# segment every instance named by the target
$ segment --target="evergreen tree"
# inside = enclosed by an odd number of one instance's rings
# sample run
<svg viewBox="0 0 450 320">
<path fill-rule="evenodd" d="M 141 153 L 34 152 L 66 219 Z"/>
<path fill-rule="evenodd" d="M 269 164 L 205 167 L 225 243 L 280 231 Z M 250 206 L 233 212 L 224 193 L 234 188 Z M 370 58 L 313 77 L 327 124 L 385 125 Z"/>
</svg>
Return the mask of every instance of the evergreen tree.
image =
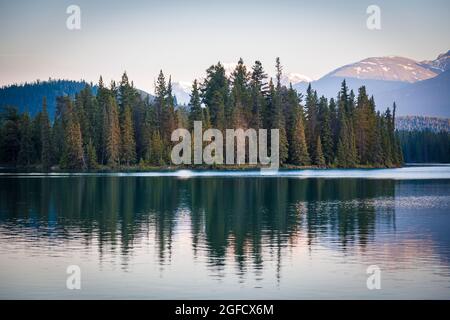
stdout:
<svg viewBox="0 0 450 320">
<path fill-rule="evenodd" d="M 33 155 L 33 148 L 32 139 L 31 122 L 30 117 L 28 111 L 22 114 L 19 125 L 20 137 L 20 144 L 18 158 L 18 163 L 25 166 L 29 166 L 31 164 Z"/>
<path fill-rule="evenodd" d="M 97 160 L 96 151 L 95 147 L 91 139 L 87 144 L 86 165 L 88 169 L 96 169 L 98 166 Z"/>
<path fill-rule="evenodd" d="M 220 61 L 218 64 L 210 67 L 206 70 L 207 74 L 201 88 L 203 102 L 208 109 L 211 126 L 221 130 L 225 128 L 226 124 L 225 106 L 229 106 L 229 82 L 225 74 L 225 70 Z"/>
<path fill-rule="evenodd" d="M 346 118 L 345 112 L 340 112 L 339 117 L 339 136 L 337 148 L 336 162 L 337 166 L 342 167 L 349 167 L 350 163 L 348 158 L 349 152 L 350 147 L 349 136 L 348 122 Z"/>
<path fill-rule="evenodd" d="M 151 160 L 151 164 L 159 166 L 164 165 L 164 155 L 163 157 L 164 151 L 164 147 L 163 142 L 160 135 L 158 131 L 155 131 L 152 136 L 151 149 L 149 157 Z"/>
<path fill-rule="evenodd" d="M 209 110 L 211 110 L 211 126 L 222 131 L 225 129 L 226 122 L 225 115 L 225 104 L 222 93 L 219 91 L 215 91 L 213 96 L 210 102 L 210 105 Z"/>
<path fill-rule="evenodd" d="M 167 107 L 163 111 L 162 117 L 163 137 L 164 140 L 168 145 L 171 144 L 171 134 L 176 128 L 177 121 L 175 115 L 175 100 L 172 91 L 171 77 L 169 77 L 166 94 L 166 102 L 164 106 Z"/>
<path fill-rule="evenodd" d="M 324 155 L 322 149 L 322 145 L 320 135 L 319 135 L 317 139 L 316 147 L 315 151 L 314 160 L 314 164 L 320 167 L 322 167 L 326 164 Z"/>
<path fill-rule="evenodd" d="M 73 109 L 72 104 L 69 98 L 65 99 L 67 111 L 64 118 L 64 149 L 61 162 L 61 167 L 74 170 L 79 169 L 83 169 L 85 165 L 83 150 L 81 129 L 76 115 Z"/>
<path fill-rule="evenodd" d="M 17 108 L 11 107 L 6 107 L 3 112 L 2 128 L 1 132 L 2 144 L 2 152 L 3 162 L 8 163 L 17 164 L 18 156 L 20 148 L 20 141 L 19 116 Z"/>
<path fill-rule="evenodd" d="M 135 163 L 136 159 L 136 147 L 134 137 L 134 133 L 132 117 L 132 112 L 130 107 L 126 105 L 124 112 L 122 124 L 122 132 L 121 136 L 122 140 L 121 149 L 121 160 L 124 164 L 128 166 L 131 164 Z"/>
<path fill-rule="evenodd" d="M 256 130 L 262 127 L 263 123 L 263 118 L 265 102 L 264 97 L 265 93 L 264 82 L 267 77 L 263 69 L 262 65 L 260 61 L 255 61 L 252 71 L 250 83 L 251 91 L 251 104 L 252 102 L 251 110 L 250 127 Z"/>
<path fill-rule="evenodd" d="M 305 133 L 310 154 L 314 155 L 315 151 L 319 125 L 317 108 L 318 100 L 316 91 L 312 90 L 310 83 L 307 89 L 305 105 L 305 112 L 306 122 Z"/>
<path fill-rule="evenodd" d="M 164 75 L 161 69 L 157 80 L 157 81 L 155 85 L 155 123 L 160 127 L 162 119 L 162 114 L 164 109 L 165 110 L 166 109 L 166 105 L 167 99 L 166 100 L 167 90 L 166 83 Z"/>
<path fill-rule="evenodd" d="M 116 101 L 112 96 L 108 96 L 108 102 L 106 105 L 106 109 L 104 113 L 104 127 L 105 131 L 104 134 L 106 150 L 106 156 L 107 162 L 110 167 L 114 168 L 118 166 L 120 162 L 120 147 L 121 141 L 119 119 L 119 113 Z"/>
<path fill-rule="evenodd" d="M 329 165 L 333 163 L 334 159 L 334 150 L 333 131 L 330 108 L 329 110 L 327 99 L 322 96 L 319 103 L 319 110 L 320 132 L 321 147 L 322 149 L 326 164 Z"/>
<path fill-rule="evenodd" d="M 49 117 L 47 110 L 47 104 L 46 97 L 44 96 L 42 104 L 43 105 L 42 109 L 40 125 L 41 141 L 42 148 L 41 149 L 41 162 L 43 170 L 48 171 L 52 163 L 52 154 L 51 149 L 52 151 L 51 142 L 51 129 Z"/>
<path fill-rule="evenodd" d="M 190 101 L 189 104 L 190 108 L 189 115 L 189 126 L 190 130 L 193 130 L 194 122 L 195 121 L 202 121 L 203 123 L 204 119 L 203 110 L 201 106 L 200 93 L 198 88 L 198 84 L 196 79 L 195 79 L 193 84 Z"/>
<path fill-rule="evenodd" d="M 306 166 L 310 164 L 310 160 L 306 141 L 305 132 L 303 122 L 303 117 L 300 111 L 301 110 L 297 110 L 294 117 L 294 126 L 292 132 L 292 146 L 290 149 L 291 156 L 290 157 L 292 164 L 302 166 Z"/>
<path fill-rule="evenodd" d="M 226 113 L 227 122 L 231 127 L 238 128 L 248 128 L 251 118 L 250 97 L 249 82 L 250 76 L 241 57 L 239 60 L 237 65 L 231 76 L 231 81 L 232 85 L 231 94 L 230 108 Z"/>
<path fill-rule="evenodd" d="M 280 64 L 279 57 L 276 61 L 277 77 L 277 87 L 275 88 L 271 80 L 269 84 L 268 103 L 268 117 L 267 121 L 270 129 L 279 129 L 279 158 L 280 164 L 285 163 L 288 158 L 289 152 L 289 148 L 288 144 L 284 118 L 283 111 L 283 107 L 281 80 L 281 72 L 282 68 Z"/>
</svg>

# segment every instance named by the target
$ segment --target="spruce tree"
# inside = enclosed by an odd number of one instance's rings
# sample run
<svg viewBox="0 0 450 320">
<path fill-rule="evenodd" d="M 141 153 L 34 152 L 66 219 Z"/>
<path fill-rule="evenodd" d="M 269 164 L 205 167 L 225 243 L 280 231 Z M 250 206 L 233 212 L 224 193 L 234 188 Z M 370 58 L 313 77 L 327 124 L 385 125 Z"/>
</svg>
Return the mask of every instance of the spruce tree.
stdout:
<svg viewBox="0 0 450 320">
<path fill-rule="evenodd" d="M 314 158 L 314 164 L 321 167 L 325 166 L 326 163 L 324 155 L 322 149 L 322 145 L 320 135 L 318 135 L 317 140 Z"/>
<path fill-rule="evenodd" d="M 155 131 L 152 136 L 151 149 L 150 154 L 151 164 L 159 166 L 164 165 L 164 147 L 163 142 L 160 135 L 158 131 Z"/>
<path fill-rule="evenodd" d="M 223 129 L 227 125 L 226 120 L 225 108 L 229 105 L 229 82 L 225 74 L 225 70 L 221 63 L 219 63 L 210 67 L 206 70 L 207 74 L 201 88 L 203 102 L 208 109 L 211 126 L 218 129 Z"/>
<path fill-rule="evenodd" d="M 106 157 L 108 165 L 113 168 L 117 167 L 120 163 L 120 149 L 121 141 L 119 119 L 119 113 L 117 104 L 115 99 L 111 96 L 109 96 L 104 115 L 105 134 L 104 132 L 106 151 Z"/>
<path fill-rule="evenodd" d="M 122 124 L 121 141 L 122 142 L 121 147 L 121 160 L 124 164 L 128 166 L 136 162 L 136 146 L 134 137 L 134 133 L 132 117 L 132 112 L 130 107 L 126 105 L 124 112 Z"/>
<path fill-rule="evenodd" d="M 195 79 L 193 83 L 191 95 L 189 104 L 190 108 L 189 115 L 189 130 L 193 130 L 195 120 L 196 121 L 204 121 L 203 108 L 202 110 L 201 103 L 199 89 L 197 80 Z"/>
<path fill-rule="evenodd" d="M 87 145 L 86 158 L 86 165 L 88 169 L 96 169 L 98 166 L 97 160 L 96 151 L 95 147 L 91 139 L 88 143 Z"/>
<path fill-rule="evenodd" d="M 252 102 L 251 110 L 250 127 L 256 130 L 262 127 L 263 123 L 264 105 L 265 107 L 264 95 L 265 93 L 264 82 L 267 77 L 263 69 L 262 65 L 260 61 L 255 61 L 252 71 L 250 83 L 251 91 L 251 104 Z"/>
<path fill-rule="evenodd" d="M 333 135 L 332 122 L 330 118 L 330 111 L 328 105 L 327 99 L 323 96 L 320 98 L 319 107 L 320 134 L 321 146 L 325 160 L 326 164 L 331 164 L 334 160 L 334 146 Z"/>
<path fill-rule="evenodd" d="M 317 141 L 318 129 L 317 131 L 319 125 L 318 120 L 317 104 L 318 104 L 317 94 L 316 91 L 312 90 L 310 83 L 307 89 L 305 105 L 305 114 L 306 120 L 305 133 L 310 154 L 313 155 L 315 154 L 316 142 Z"/>
<path fill-rule="evenodd" d="M 231 76 L 231 82 L 232 86 L 231 91 L 231 96 L 228 110 L 226 113 L 227 122 L 231 127 L 238 128 L 248 128 L 252 115 L 250 105 L 249 75 L 243 61 L 241 58 Z"/>
<path fill-rule="evenodd" d="M 40 125 L 41 141 L 42 148 L 41 149 L 41 161 L 42 167 L 45 171 L 49 170 L 52 162 L 51 141 L 51 129 L 49 117 L 47 109 L 47 105 L 46 96 L 43 99 L 43 105 L 42 109 Z"/>
<path fill-rule="evenodd" d="M 349 138 L 349 133 L 348 124 L 345 112 L 341 111 L 339 115 L 339 135 L 337 147 L 336 161 L 336 165 L 340 167 L 347 167 L 351 165 L 348 158 L 349 154 L 350 145 Z"/>
<path fill-rule="evenodd" d="M 20 145 L 19 149 L 18 160 L 19 164 L 26 166 L 30 166 L 32 160 L 33 154 L 33 146 L 32 139 L 31 122 L 30 117 L 28 112 L 26 112 L 21 115 L 19 126 L 20 136 Z"/>
<path fill-rule="evenodd" d="M 72 102 L 67 98 L 66 102 L 67 104 L 67 112 L 65 116 L 64 131 L 64 149 L 61 164 L 62 168 L 72 169 L 70 170 L 82 169 L 85 167 L 85 163 L 83 150 L 81 129 L 79 124 L 78 119 L 74 111 L 72 106 Z"/>
<path fill-rule="evenodd" d="M 294 126 L 292 132 L 292 145 L 290 149 L 290 154 L 291 152 L 290 158 L 292 164 L 302 166 L 306 166 L 310 164 L 310 159 L 309 155 L 305 136 L 305 132 L 303 122 L 303 117 L 299 110 L 297 110 L 294 117 Z"/>
</svg>

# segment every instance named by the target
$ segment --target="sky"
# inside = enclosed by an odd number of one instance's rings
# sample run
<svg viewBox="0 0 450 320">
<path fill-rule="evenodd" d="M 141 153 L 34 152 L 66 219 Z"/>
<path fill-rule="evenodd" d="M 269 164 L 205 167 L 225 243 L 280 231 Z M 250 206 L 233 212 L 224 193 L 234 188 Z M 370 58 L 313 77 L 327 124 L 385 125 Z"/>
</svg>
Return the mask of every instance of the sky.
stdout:
<svg viewBox="0 0 450 320">
<path fill-rule="evenodd" d="M 279 56 L 285 72 L 299 73 L 316 80 L 336 68 L 368 57 L 394 55 L 420 60 L 430 60 L 450 49 L 450 0 L 349 1 L 239 0 L 216 1 L 212 0 L 130 0 L 126 1 L 52 0 L 0 0 L 0 86 L 39 79 L 59 78 L 97 82 L 101 74 L 105 81 L 118 80 L 125 69 L 137 88 L 152 92 L 160 68 L 175 81 L 190 81 L 203 75 L 208 66 L 218 62 L 231 63 L 242 57 L 247 65 L 251 66 L 255 60 L 260 60 L 268 73 L 273 75 L 275 58 Z M 368 5 L 376 5 L 380 8 L 381 30 L 369 30 L 365 23 L 369 16 L 366 12 Z M 79 31 L 67 29 L 66 22 L 70 15 L 65 12 L 70 5 L 78 5 L 81 11 Z"/>
</svg>

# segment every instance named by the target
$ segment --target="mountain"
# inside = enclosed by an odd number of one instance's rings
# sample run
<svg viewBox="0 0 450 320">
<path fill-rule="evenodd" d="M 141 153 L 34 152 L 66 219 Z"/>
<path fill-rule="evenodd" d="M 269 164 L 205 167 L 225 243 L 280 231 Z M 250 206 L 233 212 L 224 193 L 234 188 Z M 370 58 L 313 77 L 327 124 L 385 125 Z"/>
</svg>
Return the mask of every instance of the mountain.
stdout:
<svg viewBox="0 0 450 320">
<path fill-rule="evenodd" d="M 432 71 L 435 72 L 439 73 L 444 72 L 450 69 L 450 50 L 445 53 L 441 54 L 437 57 L 437 59 L 430 61 L 423 61 L 420 63 L 423 67 L 427 68 Z"/>
<path fill-rule="evenodd" d="M 172 91 L 176 98 L 178 104 L 183 104 L 187 105 L 188 104 L 190 100 L 190 96 L 192 88 L 192 83 L 188 82 L 178 81 L 180 82 L 172 82 Z"/>
<path fill-rule="evenodd" d="M 398 81 L 411 83 L 435 77 L 438 73 L 424 67 L 419 63 L 411 59 L 401 57 L 392 56 L 388 57 L 378 57 L 368 58 L 352 64 L 347 65 L 337 69 L 325 76 L 326 77 L 334 77 L 349 78 L 364 79 L 388 81 Z"/>
<path fill-rule="evenodd" d="M 358 88 L 365 85 L 369 94 L 374 95 L 377 107 L 381 110 L 391 106 L 394 101 L 398 104 L 398 115 L 421 115 L 450 117 L 450 107 L 449 90 L 450 86 L 448 75 L 450 51 L 438 56 L 436 60 L 417 62 L 411 59 L 393 56 L 368 58 L 355 63 L 346 65 L 333 71 L 316 81 L 311 82 L 311 86 L 320 94 L 329 98 L 336 97 L 341 83 L 345 79 L 349 88 L 357 92 Z M 294 88 L 304 94 L 309 83 L 301 82 L 295 84 Z"/>
<path fill-rule="evenodd" d="M 60 80 L 50 80 L 48 81 L 37 81 L 33 83 L 27 83 L 19 85 L 16 84 L 0 88 L 0 107 L 9 106 L 14 106 L 18 107 L 20 112 L 27 111 L 33 116 L 42 110 L 42 102 L 44 95 L 47 99 L 47 106 L 50 117 L 53 118 L 56 108 L 56 97 L 61 96 L 69 96 L 74 97 L 76 93 L 82 90 L 88 83 L 84 81 Z M 96 86 L 93 87 L 93 92 L 96 93 Z"/>
<path fill-rule="evenodd" d="M 395 101 L 399 107 L 399 114 L 406 115 L 404 114 L 443 117 L 450 117 L 450 69 L 433 78 L 418 82 L 399 88 L 384 92 L 376 97 L 376 102 L 387 106 L 391 101 Z"/>
<path fill-rule="evenodd" d="M 377 105 L 381 109 L 385 109 L 386 106 L 381 106 L 376 98 L 386 91 L 401 88 L 408 84 L 398 81 L 388 81 L 368 79 L 349 78 L 333 76 L 329 77 L 324 77 L 316 81 L 310 83 L 313 89 L 317 91 L 319 95 L 323 95 L 328 98 L 336 98 L 341 86 L 343 80 L 346 80 L 347 86 L 357 94 L 358 90 L 361 86 L 366 86 L 367 91 L 370 95 L 374 95 Z M 302 82 L 292 86 L 299 92 L 305 94 L 309 83 Z M 388 105 L 388 106 L 392 106 L 392 102 Z"/>
</svg>

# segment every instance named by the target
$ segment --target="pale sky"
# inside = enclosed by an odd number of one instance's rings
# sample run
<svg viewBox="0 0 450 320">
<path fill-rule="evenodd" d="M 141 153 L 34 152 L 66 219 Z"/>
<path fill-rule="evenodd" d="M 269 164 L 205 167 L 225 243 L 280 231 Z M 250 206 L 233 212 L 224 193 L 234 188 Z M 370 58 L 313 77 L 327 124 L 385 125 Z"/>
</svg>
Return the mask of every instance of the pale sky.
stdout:
<svg viewBox="0 0 450 320">
<path fill-rule="evenodd" d="M 347 1 L 241 0 L 237 1 L 187 0 L 146 1 L 142 0 L 115 1 L 61 0 L 0 0 L 0 85 L 53 78 L 80 79 L 96 82 L 101 74 L 105 80 L 119 79 L 125 69 L 138 88 L 152 92 L 154 81 L 160 69 L 177 81 L 191 81 L 197 77 L 202 77 L 207 67 L 218 61 L 226 63 L 236 62 L 241 56 L 250 67 L 256 59 L 261 60 L 267 73 L 273 73 L 275 57 L 279 56 L 286 72 L 301 73 L 315 80 L 340 66 L 374 56 L 398 55 L 418 60 L 434 59 L 438 54 L 450 50 L 450 0 L 411 1 L 401 0 L 392 1 L 370 0 Z M 369 30 L 366 26 L 367 6 L 377 4 L 381 10 L 381 30 Z M 66 28 L 67 7 L 74 4 L 81 8 L 81 30 L 70 30 Z"/>
</svg>

